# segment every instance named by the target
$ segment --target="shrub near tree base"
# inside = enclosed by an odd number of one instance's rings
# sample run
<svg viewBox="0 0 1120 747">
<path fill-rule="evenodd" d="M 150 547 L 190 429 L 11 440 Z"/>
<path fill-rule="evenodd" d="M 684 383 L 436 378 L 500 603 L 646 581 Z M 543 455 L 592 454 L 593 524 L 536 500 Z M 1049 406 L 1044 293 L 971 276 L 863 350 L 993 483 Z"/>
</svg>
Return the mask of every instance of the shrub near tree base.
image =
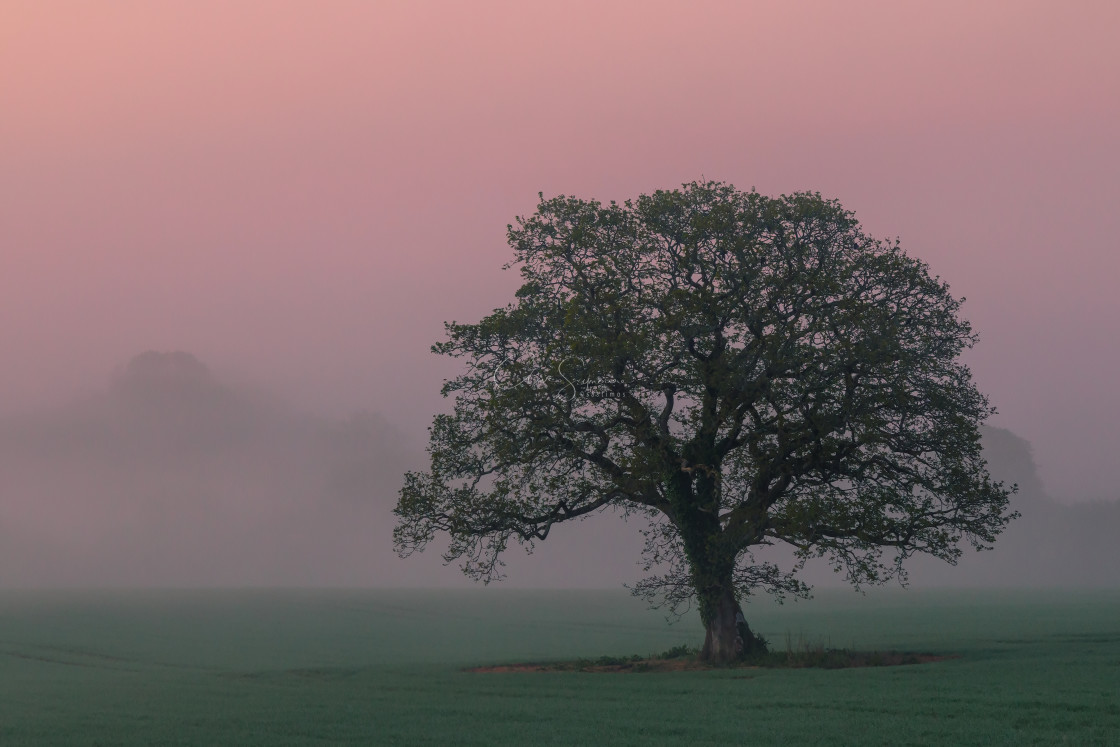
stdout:
<svg viewBox="0 0 1120 747">
<path fill-rule="evenodd" d="M 852 213 L 812 192 L 772 198 L 709 181 L 607 205 L 572 197 L 542 198 L 535 214 L 508 227 L 508 239 L 524 281 L 514 301 L 474 324 L 446 323 L 448 339 L 433 346 L 435 353 L 466 358 L 467 372 L 445 383 L 442 394 L 455 396 L 454 413 L 436 416 L 430 431 L 430 469 L 407 473 L 396 510 L 395 545 L 402 556 L 422 549 L 440 533 L 450 538 L 444 557 L 483 582 L 501 577 L 500 556 L 512 540 L 528 545 L 546 539 L 553 525 L 614 507 L 647 519 L 646 570 L 654 573 L 633 588 L 655 604 L 697 603 L 705 629 L 702 659 L 723 663 L 766 651 L 743 617 L 741 602 L 752 593 L 806 595 L 809 589 L 796 575 L 808 558 L 825 557 L 856 586 L 904 575 L 904 559 L 921 551 L 955 563 L 963 540 L 980 550 L 990 545 L 1014 514 L 1006 514 L 1010 490 L 991 480 L 980 452 L 978 425 L 993 411 L 957 357 L 977 340 L 946 285 L 898 247 L 866 237 Z M 790 570 L 756 560 L 751 551 L 777 542 L 793 546 L 800 563 Z"/>
</svg>

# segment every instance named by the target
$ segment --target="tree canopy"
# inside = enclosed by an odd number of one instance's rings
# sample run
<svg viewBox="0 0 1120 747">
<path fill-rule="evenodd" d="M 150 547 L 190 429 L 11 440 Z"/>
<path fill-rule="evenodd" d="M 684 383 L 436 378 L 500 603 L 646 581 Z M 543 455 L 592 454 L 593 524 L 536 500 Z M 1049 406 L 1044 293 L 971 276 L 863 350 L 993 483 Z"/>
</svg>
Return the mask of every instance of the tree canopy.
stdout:
<svg viewBox="0 0 1120 747">
<path fill-rule="evenodd" d="M 810 557 L 825 557 L 855 585 L 905 577 L 904 559 L 922 551 L 955 563 L 964 541 L 979 549 L 988 547 L 1014 515 L 1006 512 L 1012 489 L 990 479 L 981 452 L 978 427 L 993 410 L 958 357 L 977 340 L 948 286 L 898 245 L 867 237 L 851 212 L 813 192 L 772 198 L 717 182 L 693 183 L 621 203 L 542 196 L 535 213 L 507 228 L 523 283 L 513 301 L 474 324 L 446 323 L 447 339 L 431 347 L 435 353 L 466 359 L 466 371 L 443 385 L 442 394 L 455 397 L 453 413 L 437 415 L 430 430 L 430 469 L 406 474 L 397 509 L 396 545 L 402 556 L 422 549 L 440 533 L 449 537 L 445 561 L 460 561 L 467 575 L 487 581 L 501 576 L 501 554 L 512 540 L 530 544 L 545 539 L 555 524 L 614 507 L 646 518 L 647 577 L 634 590 L 656 601 L 697 601 L 706 630 L 704 657 L 724 661 L 765 644 L 748 628 L 739 602 L 756 591 L 802 595 L 809 590 L 796 574 Z M 756 559 L 752 551 L 772 543 L 792 546 L 799 561 L 789 570 Z"/>
</svg>

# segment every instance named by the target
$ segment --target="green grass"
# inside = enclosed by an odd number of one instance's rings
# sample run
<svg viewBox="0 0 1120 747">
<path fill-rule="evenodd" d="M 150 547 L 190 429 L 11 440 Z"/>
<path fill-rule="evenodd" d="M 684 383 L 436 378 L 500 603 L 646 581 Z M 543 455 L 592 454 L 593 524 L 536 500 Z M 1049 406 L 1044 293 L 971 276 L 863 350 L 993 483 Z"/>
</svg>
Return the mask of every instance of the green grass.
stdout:
<svg viewBox="0 0 1120 747">
<path fill-rule="evenodd" d="M 919 665 L 839 669 L 749 669 L 643 674 L 544 673 L 470 674 L 463 668 L 486 664 L 643 656 L 701 642 L 695 618 L 670 625 L 623 592 L 530 592 L 488 588 L 468 592 L 316 591 L 0 592 L 0 746 L 23 745 L 553 744 L 1120 745 L 1120 592 L 879 592 L 867 595 L 823 591 L 810 602 L 748 605 L 749 622 L 780 651 L 788 637 L 838 648 L 959 654 L 961 658 Z"/>
</svg>

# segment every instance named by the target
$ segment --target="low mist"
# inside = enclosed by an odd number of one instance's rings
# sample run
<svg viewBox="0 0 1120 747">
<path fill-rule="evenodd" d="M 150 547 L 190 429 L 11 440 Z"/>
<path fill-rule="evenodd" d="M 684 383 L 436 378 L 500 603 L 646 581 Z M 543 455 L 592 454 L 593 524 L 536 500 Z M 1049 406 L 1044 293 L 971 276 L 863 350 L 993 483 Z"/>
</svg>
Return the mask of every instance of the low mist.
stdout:
<svg viewBox="0 0 1120 747">
<path fill-rule="evenodd" d="M 204 363 L 187 353 L 146 352 L 119 369 L 101 391 L 54 409 L 0 418 L 0 586 L 434 586 L 471 584 L 455 567 L 444 567 L 437 548 L 402 561 L 392 549 L 393 508 L 406 470 L 425 467 L 425 447 L 376 413 L 360 412 L 339 420 L 303 414 L 262 392 L 221 382 Z M 540 548 L 514 582 L 529 585 L 602 585 L 634 578 L 641 543 L 636 531 L 624 550 L 599 535 L 622 523 L 600 520 L 583 524 L 583 541 L 565 541 L 573 527 L 561 527 L 549 548 Z M 616 577 L 601 573 L 605 555 L 611 564 L 624 566 Z M 603 552 L 580 550 L 590 542 Z M 551 559 L 553 545 L 565 557 Z"/>
<path fill-rule="evenodd" d="M 442 566 L 438 541 L 425 553 L 401 560 L 392 550 L 393 509 L 404 472 L 426 467 L 425 446 L 376 413 L 360 412 L 340 420 L 305 414 L 259 391 L 226 383 L 191 354 L 146 352 L 119 368 L 97 392 L 56 408 L 0 418 L 0 586 L 469 586 L 456 567 Z M 985 455 L 994 478 L 1020 485 L 1012 505 L 1023 514 L 988 553 L 968 551 L 957 567 L 922 557 L 909 564 L 913 586 L 1116 585 L 1120 564 L 1112 539 L 1120 528 L 1120 502 L 1059 505 L 1047 496 L 1037 475 L 1029 444 L 1008 430 L 984 428 Z M 612 587 L 641 578 L 639 525 L 607 514 L 556 528 L 531 556 L 514 545 L 507 554 L 508 585 L 545 587 Z M 807 581 L 834 586 L 840 578 L 820 565 L 807 568 Z"/>
</svg>

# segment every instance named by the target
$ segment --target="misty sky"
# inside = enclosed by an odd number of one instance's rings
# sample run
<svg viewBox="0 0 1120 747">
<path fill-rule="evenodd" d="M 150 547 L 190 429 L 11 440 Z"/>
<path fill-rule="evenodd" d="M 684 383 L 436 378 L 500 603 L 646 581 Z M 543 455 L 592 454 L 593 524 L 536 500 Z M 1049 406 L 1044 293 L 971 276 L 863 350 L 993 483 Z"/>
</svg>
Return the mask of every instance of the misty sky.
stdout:
<svg viewBox="0 0 1120 747">
<path fill-rule="evenodd" d="M 1065 501 L 1118 496 L 1110 481 L 1119 439 L 1117 237 L 1120 232 L 1120 4 L 1109 2 L 720 2 L 160 2 L 71 3 L 6 0 L 0 12 L 0 413 L 48 406 L 105 386 L 111 371 L 143 350 L 188 350 L 231 379 L 256 382 L 309 411 L 338 417 L 362 408 L 378 411 L 419 440 L 442 402 L 438 386 L 458 368 L 428 352 L 446 320 L 471 321 L 510 301 L 520 276 L 499 267 L 513 256 L 504 242 L 505 224 L 534 210 L 538 192 L 620 200 L 704 177 L 771 194 L 814 189 L 854 210 L 872 235 L 894 238 L 949 282 L 982 340 L 966 359 L 1000 415 L 991 421 L 1031 441 L 1048 492 Z"/>
</svg>

